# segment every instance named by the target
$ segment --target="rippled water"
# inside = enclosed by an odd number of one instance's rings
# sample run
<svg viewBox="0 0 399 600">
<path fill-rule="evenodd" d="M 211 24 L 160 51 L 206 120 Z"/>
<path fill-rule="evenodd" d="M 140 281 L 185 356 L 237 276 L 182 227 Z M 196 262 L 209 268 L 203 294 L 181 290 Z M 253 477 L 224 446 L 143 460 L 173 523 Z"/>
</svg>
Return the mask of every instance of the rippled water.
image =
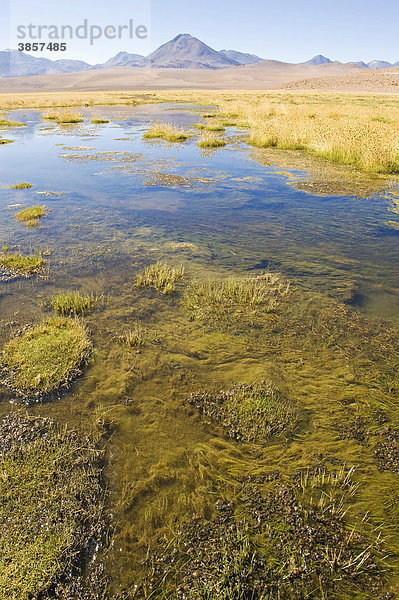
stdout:
<svg viewBox="0 0 399 600">
<path fill-rule="evenodd" d="M 183 518 L 194 513 L 211 514 L 218 496 L 234 497 L 234 483 L 245 474 L 259 468 L 291 471 L 311 464 L 320 453 L 358 466 L 368 485 L 359 505 L 373 508 L 378 520 L 385 520 L 382 490 L 399 489 L 394 474 L 378 472 L 371 452 L 353 441 L 338 439 L 334 423 L 347 418 L 348 397 L 355 404 L 370 396 L 370 390 L 354 381 L 353 366 L 345 356 L 331 353 L 326 345 L 275 342 L 270 330 L 242 335 L 210 329 L 188 321 L 176 299 L 169 299 L 135 288 L 134 279 L 139 269 L 160 258 L 185 265 L 190 277 L 258 274 L 267 269 L 284 274 L 308 301 L 346 303 L 368 317 L 399 320 L 398 231 L 387 223 L 397 218 L 393 211 L 396 189 L 388 180 L 363 181 L 356 196 L 350 176 L 318 162 L 317 173 L 324 169 L 324 178 L 309 175 L 304 167 L 282 168 L 270 153 L 250 150 L 245 143 L 245 130 L 227 128 L 228 147 L 214 152 L 200 151 L 195 138 L 184 144 L 144 142 L 143 135 L 152 120 L 161 119 L 189 128 L 199 121 L 204 108 L 193 106 L 157 105 L 141 107 L 100 107 L 84 111 L 86 119 L 82 125 L 61 126 L 42 120 L 40 111 L 14 111 L 11 118 L 28 124 L 3 134 L 16 142 L 0 147 L 0 243 L 26 250 L 51 249 L 49 278 L 0 283 L 1 343 L 10 337 L 11 322 L 21 325 L 42 318 L 39 299 L 70 288 L 104 295 L 106 302 L 86 318 L 96 349 L 93 361 L 79 380 L 56 401 L 30 408 L 39 414 L 51 415 L 73 426 L 84 425 L 100 417 L 109 421 L 112 433 L 107 445 L 107 477 L 113 532 L 104 560 L 118 590 L 135 582 L 148 549 L 175 531 Z M 289 390 L 301 407 L 303 427 L 295 439 L 261 448 L 251 444 L 240 445 L 224 437 L 217 427 L 204 423 L 184 402 L 190 393 L 210 385 L 225 389 L 236 382 L 270 379 Z M 37 229 L 29 229 L 15 220 L 16 205 L 30 205 L 41 201 L 51 210 Z M 138 352 L 121 345 L 117 338 L 139 318 L 148 329 L 148 343 Z M 12 394 L 0 389 L 2 414 L 9 410 Z M 6 187 L 24 181 L 34 184 L 30 190 L 16 190 Z M 95 115 L 109 118 L 110 124 L 94 125 L 89 122 Z"/>
</svg>

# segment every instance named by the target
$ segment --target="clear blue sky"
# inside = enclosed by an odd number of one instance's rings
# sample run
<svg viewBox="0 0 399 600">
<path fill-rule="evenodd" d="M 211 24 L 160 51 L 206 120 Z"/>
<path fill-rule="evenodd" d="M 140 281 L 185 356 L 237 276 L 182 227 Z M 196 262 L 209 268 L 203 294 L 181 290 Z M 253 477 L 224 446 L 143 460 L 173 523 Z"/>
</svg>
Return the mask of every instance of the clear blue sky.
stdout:
<svg viewBox="0 0 399 600">
<path fill-rule="evenodd" d="M 92 63 L 105 61 L 121 50 L 146 54 L 179 33 L 190 33 L 216 49 L 226 48 L 255 53 L 262 57 L 292 62 L 300 62 L 320 53 L 339 61 L 383 59 L 393 62 L 399 60 L 399 0 L 393 0 L 281 0 L 151 0 L 68 0 L 62 3 L 55 0 L 0 0 L 0 47 L 17 47 L 16 26 L 32 24 L 56 25 L 69 24 L 75 27 L 88 18 L 89 24 L 101 25 L 122 25 L 133 19 L 135 25 L 147 25 L 149 29 L 148 40 L 114 39 L 103 39 L 91 45 L 87 40 L 67 40 L 67 53 L 45 53 L 50 58 L 80 58 Z"/>
</svg>

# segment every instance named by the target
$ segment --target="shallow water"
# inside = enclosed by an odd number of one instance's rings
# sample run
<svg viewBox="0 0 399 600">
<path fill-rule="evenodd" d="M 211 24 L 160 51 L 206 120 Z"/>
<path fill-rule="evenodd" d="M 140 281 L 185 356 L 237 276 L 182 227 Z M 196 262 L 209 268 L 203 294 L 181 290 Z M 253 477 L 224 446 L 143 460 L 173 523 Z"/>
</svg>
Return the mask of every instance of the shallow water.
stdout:
<svg viewBox="0 0 399 600">
<path fill-rule="evenodd" d="M 393 211 L 396 189 L 388 180 L 364 182 L 356 196 L 347 171 L 342 177 L 339 196 L 330 185 L 326 194 L 309 193 L 311 176 L 304 168 L 283 168 L 266 153 L 250 151 L 245 144 L 245 130 L 227 129 L 228 147 L 214 152 L 200 151 L 195 138 L 183 144 L 144 142 L 142 137 L 152 119 L 160 119 L 191 128 L 206 109 L 194 106 L 155 105 L 142 107 L 99 107 L 82 111 L 88 119 L 81 125 L 61 126 L 42 120 L 40 111 L 14 111 L 10 117 L 28 124 L 2 134 L 16 141 L 0 147 L 0 243 L 27 250 L 51 249 L 49 277 L 0 283 L 0 337 L 3 344 L 15 327 L 42 318 L 39 299 L 70 288 L 104 295 L 104 304 L 86 317 L 97 350 L 83 376 L 56 401 L 32 407 L 33 411 L 79 427 L 99 419 L 110 421 L 106 471 L 113 532 L 103 556 L 117 591 L 135 584 L 142 569 L 141 563 L 160 538 L 169 538 L 183 518 L 197 512 L 209 516 L 218 497 L 234 498 L 237 480 L 248 472 L 277 469 L 290 474 L 322 457 L 356 465 L 366 485 L 355 509 L 371 509 L 378 524 L 387 520 L 383 491 L 399 489 L 395 474 L 378 471 L 372 450 L 352 440 L 339 439 L 335 425 L 372 398 L 386 398 L 383 393 L 355 380 L 358 356 L 333 351 L 322 341 L 281 337 L 270 328 L 244 333 L 207 328 L 187 320 L 178 300 L 134 287 L 135 274 L 144 266 L 159 259 L 185 264 L 190 277 L 257 275 L 266 270 L 280 273 L 292 282 L 304 305 L 314 302 L 314 310 L 345 302 L 368 317 L 399 321 L 398 232 L 386 223 L 398 218 Z M 185 402 L 190 393 L 208 386 L 227 388 L 238 382 L 271 379 L 298 402 L 302 426 L 291 441 L 275 440 L 267 447 L 232 442 L 216 427 L 203 421 Z M 16 204 L 31 205 L 41 201 L 51 210 L 38 228 L 28 229 L 15 219 Z M 139 318 L 148 330 L 147 343 L 139 350 L 125 348 L 117 339 Z M 1 389 L 1 413 L 9 412 L 13 394 Z M 30 190 L 16 190 L 5 187 L 24 181 L 34 184 Z M 111 120 L 107 125 L 92 125 L 90 120 L 101 115 Z M 324 181 L 329 181 L 329 165 L 318 161 L 317 170 L 325 170 Z M 192 245 L 183 249 L 173 245 L 182 242 Z M 390 542 L 394 555 L 397 544 Z"/>
</svg>

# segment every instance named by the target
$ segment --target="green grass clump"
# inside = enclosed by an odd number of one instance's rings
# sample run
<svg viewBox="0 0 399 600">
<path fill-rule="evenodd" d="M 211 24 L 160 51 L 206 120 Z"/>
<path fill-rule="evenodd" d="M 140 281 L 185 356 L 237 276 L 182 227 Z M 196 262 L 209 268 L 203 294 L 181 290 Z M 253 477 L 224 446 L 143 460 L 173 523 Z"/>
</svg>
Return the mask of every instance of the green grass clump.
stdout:
<svg viewBox="0 0 399 600">
<path fill-rule="evenodd" d="M 26 182 L 22 182 L 24 183 L 17 184 L 10 186 L 12 190 L 13 189 L 27 189 L 32 188 L 32 184 Z"/>
<path fill-rule="evenodd" d="M 0 267 L 2 267 L 12 275 L 26 277 L 30 277 L 43 271 L 46 264 L 46 260 L 43 256 L 43 252 L 37 252 L 31 255 L 24 255 L 19 252 L 11 252 L 6 247 L 0 255 Z"/>
<path fill-rule="evenodd" d="M 155 289 L 162 294 L 167 295 L 175 292 L 179 283 L 184 277 L 184 267 L 182 266 L 174 267 L 162 261 L 158 261 L 157 263 L 151 265 L 145 269 L 144 273 L 138 274 L 136 278 L 136 285 L 139 287 L 143 287 L 147 286 Z"/>
<path fill-rule="evenodd" d="M 63 316 L 75 316 L 84 314 L 94 307 L 99 302 L 100 298 L 92 293 L 93 294 L 86 294 L 82 295 L 77 291 L 72 291 L 68 292 L 63 292 L 55 296 L 48 298 L 44 303 L 50 306 L 59 314 Z"/>
<path fill-rule="evenodd" d="M 16 214 L 18 221 L 23 222 L 29 227 L 33 227 L 37 225 L 40 219 L 46 214 L 47 210 L 46 206 L 38 204 L 38 205 L 24 209 Z"/>
<path fill-rule="evenodd" d="M 92 344 L 84 326 L 79 320 L 61 317 L 54 317 L 13 338 L 4 348 L 1 357 L 2 379 L 3 383 L 24 397 L 37 396 L 55 391 L 62 386 L 66 386 L 73 378 L 79 374 L 81 365 L 87 361 L 91 352 Z"/>
<path fill-rule="evenodd" d="M 15 140 L 10 139 L 0 138 L 0 145 L 4 145 L 6 144 L 13 143 Z"/>
<path fill-rule="evenodd" d="M 289 284 L 281 279 L 278 275 L 266 274 L 255 279 L 231 278 L 221 281 L 210 280 L 204 281 L 194 281 L 189 284 L 183 293 L 182 304 L 191 318 L 214 325 L 232 325 L 236 320 L 245 323 L 254 323 L 259 315 L 264 315 L 275 310 L 281 298 L 289 293 Z"/>
<path fill-rule="evenodd" d="M 189 139 L 192 136 L 186 132 L 182 128 L 166 123 L 157 122 L 153 124 L 151 129 L 144 134 L 144 139 L 161 139 L 165 140 L 169 142 L 183 142 Z"/>
<path fill-rule="evenodd" d="M 241 441 L 266 441 L 272 436 L 291 430 L 296 417 L 296 413 L 293 404 L 279 393 L 271 384 L 240 384 L 229 390 L 216 393 L 191 394 L 189 402 L 199 408 L 205 417 L 221 424 L 225 429 L 229 436 Z"/>
<path fill-rule="evenodd" d="M 95 118 L 97 119 L 92 119 L 91 123 L 94 124 L 105 124 L 109 123 L 109 120 L 101 118 Z"/>
<path fill-rule="evenodd" d="M 98 539 L 102 508 L 100 477 L 101 472 L 100 453 L 91 439 L 83 438 L 56 425 L 52 420 L 10 413 L 0 424 L 0 519 L 1 526 L 0 547 L 0 597 L 18 600 L 28 600 L 47 597 L 46 590 L 66 575 L 71 568 L 78 568 L 80 556 L 89 542 Z"/>
<path fill-rule="evenodd" d="M 201 148 L 206 148 L 211 149 L 225 147 L 227 144 L 226 140 L 216 136 L 214 134 L 210 133 L 205 133 L 200 141 L 199 140 L 198 146 Z"/>
</svg>

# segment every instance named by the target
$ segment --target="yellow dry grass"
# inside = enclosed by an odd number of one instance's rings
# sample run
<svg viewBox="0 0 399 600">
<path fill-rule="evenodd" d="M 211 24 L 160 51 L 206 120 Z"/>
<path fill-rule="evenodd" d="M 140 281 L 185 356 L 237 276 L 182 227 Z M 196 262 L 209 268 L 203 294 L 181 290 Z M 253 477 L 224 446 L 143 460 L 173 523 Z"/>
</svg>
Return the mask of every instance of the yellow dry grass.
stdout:
<svg viewBox="0 0 399 600">
<path fill-rule="evenodd" d="M 148 93 L 123 91 L 42 93 L 30 94 L 0 94 L 0 110 L 18 108 L 48 108 L 120 104 L 131 105 L 168 101 L 183 101 L 217 106 L 219 110 L 215 115 L 232 120 L 249 129 L 249 142 L 258 147 L 277 147 L 283 149 L 299 149 L 335 162 L 351 166 L 366 172 L 379 173 L 399 173 L 399 107 L 397 95 L 320 92 L 274 91 L 267 92 L 178 90 L 174 91 L 161 91 Z"/>
</svg>

